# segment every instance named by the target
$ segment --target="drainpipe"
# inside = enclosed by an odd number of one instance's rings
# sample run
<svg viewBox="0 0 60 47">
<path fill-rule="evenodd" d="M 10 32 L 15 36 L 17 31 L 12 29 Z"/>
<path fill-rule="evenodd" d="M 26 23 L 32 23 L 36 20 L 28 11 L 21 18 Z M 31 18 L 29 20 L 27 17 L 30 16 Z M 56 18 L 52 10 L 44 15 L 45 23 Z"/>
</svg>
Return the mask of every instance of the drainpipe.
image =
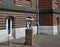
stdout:
<svg viewBox="0 0 60 47">
<path fill-rule="evenodd" d="M 36 0 L 36 5 L 37 17 L 37 34 L 40 34 L 40 30 L 39 21 L 39 9 L 38 4 L 38 0 Z"/>
</svg>

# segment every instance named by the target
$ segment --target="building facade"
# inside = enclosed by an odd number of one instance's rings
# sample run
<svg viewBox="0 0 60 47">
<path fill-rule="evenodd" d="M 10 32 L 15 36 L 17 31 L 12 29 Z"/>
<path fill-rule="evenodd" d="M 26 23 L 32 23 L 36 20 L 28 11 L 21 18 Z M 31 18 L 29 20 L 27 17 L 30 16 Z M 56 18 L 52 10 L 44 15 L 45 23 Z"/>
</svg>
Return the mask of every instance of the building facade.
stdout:
<svg viewBox="0 0 60 47">
<path fill-rule="evenodd" d="M 34 18 L 34 21 L 32 21 L 31 25 L 32 23 L 32 28 L 34 32 L 33 31 L 34 35 L 37 31 L 36 30 L 37 26 L 36 28 L 36 1 L 34 0 L 0 0 L 0 42 L 7 41 L 8 36 L 10 40 L 11 39 L 17 39 L 22 37 L 25 36 L 26 22 L 26 18 L 29 17 Z"/>
<path fill-rule="evenodd" d="M 60 0 L 39 0 L 39 7 L 40 13 L 39 18 L 40 30 L 41 33 L 49 34 L 53 34 L 54 35 L 58 34 L 58 33 L 60 30 Z"/>
</svg>

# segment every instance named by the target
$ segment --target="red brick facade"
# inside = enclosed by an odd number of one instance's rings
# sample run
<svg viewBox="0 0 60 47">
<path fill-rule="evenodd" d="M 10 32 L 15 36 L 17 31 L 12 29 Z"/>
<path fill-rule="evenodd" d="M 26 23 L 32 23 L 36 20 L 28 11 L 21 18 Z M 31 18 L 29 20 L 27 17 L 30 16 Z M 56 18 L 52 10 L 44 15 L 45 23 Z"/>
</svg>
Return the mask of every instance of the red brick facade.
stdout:
<svg viewBox="0 0 60 47">
<path fill-rule="evenodd" d="M 59 18 L 60 19 L 60 16 L 59 16 L 60 14 L 58 14 L 58 12 L 57 12 L 58 10 L 57 9 L 59 9 L 60 8 L 60 1 L 59 0 L 39 0 L 39 10 L 40 10 L 40 17 L 39 18 L 40 18 L 40 25 L 43 25 L 43 26 L 52 26 L 52 25 L 57 25 L 57 18 Z M 41 10 L 44 11 L 41 13 Z M 44 10 L 46 10 L 47 12 L 45 12 Z M 51 10 L 49 10 L 50 8 Z M 54 11 L 54 10 L 56 10 Z M 43 9 L 44 9 L 44 10 Z M 52 11 L 51 11 L 52 10 Z M 50 11 L 51 11 L 51 12 Z M 56 12 L 55 12 L 56 11 Z M 43 12 L 44 12 L 44 13 Z M 48 13 L 49 12 L 49 13 Z"/>
<path fill-rule="evenodd" d="M 39 9 L 45 9 L 52 8 L 52 0 L 39 0 Z"/>
<path fill-rule="evenodd" d="M 22 12 L 22 11 L 18 11 L 18 10 L 17 11 L 13 11 L 8 9 L 8 10 L 5 10 L 5 9 L 3 11 L 2 10 L 0 11 L 0 29 L 5 29 L 6 28 L 6 18 L 10 16 L 13 17 L 13 28 L 20 28 L 20 27 L 26 27 L 26 19 L 27 17 L 31 17 L 35 19 L 32 24 L 33 26 L 36 25 L 36 13 L 29 13 L 29 12 L 26 12 L 24 11 Z M 17 7 L 22 7 L 27 4 L 27 5 L 32 5 L 30 7 L 36 10 L 36 1 L 35 0 L 27 1 L 27 0 L 14 0 L 14 1 L 7 1 L 7 3 L 11 3 L 14 4 L 15 6 L 17 6 Z M 0 4 L 4 3 L 4 1 L 3 2 L 2 1 L 0 1 Z M 5 1 L 6 2 L 6 1 Z"/>
<path fill-rule="evenodd" d="M 48 26 L 46 25 L 51 26 L 53 23 L 53 14 L 40 14 L 40 15 L 39 19 L 40 18 L 39 22 L 40 20 L 40 25 L 43 26 Z"/>
<path fill-rule="evenodd" d="M 26 40 L 28 40 L 26 43 L 30 45 L 32 44 L 32 34 L 34 33 L 35 35 L 37 31 L 36 30 L 36 25 L 37 21 L 36 23 L 37 16 L 36 11 L 36 0 L 0 0 L 0 42 L 9 41 L 11 39 L 17 39 L 23 37 L 25 37 L 25 32 L 27 25 L 26 27 L 27 23 L 27 18 L 30 17 L 28 18 L 32 18 L 35 20 L 31 21 L 31 26 L 34 32 L 33 33 L 32 33 L 31 29 L 29 32 L 27 29 L 26 36 Z M 29 23 L 30 25 L 30 22 Z M 30 40 L 30 41 L 29 42 L 29 40 Z"/>
</svg>

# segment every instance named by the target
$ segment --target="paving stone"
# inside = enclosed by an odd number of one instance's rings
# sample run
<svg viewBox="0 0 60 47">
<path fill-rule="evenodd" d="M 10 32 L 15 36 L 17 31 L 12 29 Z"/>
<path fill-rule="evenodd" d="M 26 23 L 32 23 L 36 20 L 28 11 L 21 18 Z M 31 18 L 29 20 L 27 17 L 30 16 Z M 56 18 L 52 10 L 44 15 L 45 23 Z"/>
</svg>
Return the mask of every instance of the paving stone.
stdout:
<svg viewBox="0 0 60 47">
<path fill-rule="evenodd" d="M 15 40 L 10 41 L 9 45 L 0 45 L 0 47 L 60 47 L 60 32 L 59 34 L 54 36 L 52 35 L 34 35 L 33 40 L 33 45 L 24 45 L 24 40 L 25 42 L 24 38 L 22 38 Z"/>
</svg>

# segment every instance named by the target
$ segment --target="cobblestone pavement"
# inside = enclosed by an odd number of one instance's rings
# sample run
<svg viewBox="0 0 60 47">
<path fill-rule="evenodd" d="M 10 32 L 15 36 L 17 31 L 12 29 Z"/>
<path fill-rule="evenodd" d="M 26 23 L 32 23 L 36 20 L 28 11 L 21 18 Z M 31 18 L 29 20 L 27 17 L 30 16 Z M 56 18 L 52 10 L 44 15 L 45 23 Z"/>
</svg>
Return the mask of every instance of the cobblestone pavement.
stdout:
<svg viewBox="0 0 60 47">
<path fill-rule="evenodd" d="M 24 45 L 24 38 L 18 39 L 19 40 L 14 40 L 9 42 L 9 45 L 0 45 L 0 47 L 60 47 L 60 32 L 59 34 L 54 36 L 52 35 L 35 35 L 33 38 L 33 45 L 32 46 L 28 45 L 30 46 L 26 45 Z M 6 43 L 5 42 L 5 44 L 6 44 Z M 7 42 L 7 44 L 8 44 L 8 43 Z"/>
<path fill-rule="evenodd" d="M 40 44 L 39 43 L 40 47 L 60 47 L 60 32 L 59 34 L 55 36 L 51 36 L 53 37 L 51 38 L 45 42 Z"/>
</svg>

